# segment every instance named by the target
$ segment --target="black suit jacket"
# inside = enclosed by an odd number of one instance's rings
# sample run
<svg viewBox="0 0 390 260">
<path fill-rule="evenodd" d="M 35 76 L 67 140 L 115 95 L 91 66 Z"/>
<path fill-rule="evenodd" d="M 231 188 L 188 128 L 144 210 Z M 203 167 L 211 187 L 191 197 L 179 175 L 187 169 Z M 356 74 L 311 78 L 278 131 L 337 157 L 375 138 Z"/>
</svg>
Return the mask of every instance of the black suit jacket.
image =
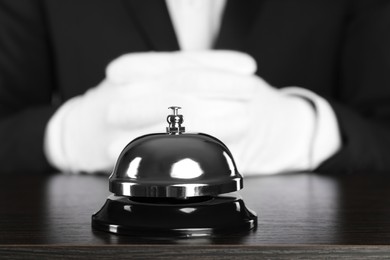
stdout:
<svg viewBox="0 0 390 260">
<path fill-rule="evenodd" d="M 343 146 L 340 152 L 321 165 L 318 172 L 390 171 L 390 4 L 388 0 L 228 0 L 219 35 L 214 47 L 218 49 L 231 49 L 247 52 L 258 61 L 258 74 L 275 87 L 298 86 L 309 89 L 327 98 L 337 114 L 343 138 Z M 61 103 L 95 86 L 103 79 L 106 65 L 119 55 L 130 52 L 161 51 L 179 50 L 179 48 L 164 0 L 0 0 L 0 172 L 45 172 L 52 171 L 43 154 L 43 136 L 46 123 Z"/>
</svg>

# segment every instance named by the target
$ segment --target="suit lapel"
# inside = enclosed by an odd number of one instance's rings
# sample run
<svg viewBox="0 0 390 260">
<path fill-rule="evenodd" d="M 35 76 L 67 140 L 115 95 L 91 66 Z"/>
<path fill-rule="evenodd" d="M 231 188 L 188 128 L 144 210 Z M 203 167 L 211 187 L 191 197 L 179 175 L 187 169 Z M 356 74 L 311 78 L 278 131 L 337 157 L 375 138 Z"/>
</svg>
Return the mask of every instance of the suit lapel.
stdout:
<svg viewBox="0 0 390 260">
<path fill-rule="evenodd" d="M 249 35 L 250 33 L 259 10 L 259 7 L 263 1 L 259 0 L 227 0 L 225 9 L 221 24 L 220 32 L 214 45 L 214 49 L 226 49 L 241 50 L 245 49 Z"/>
<path fill-rule="evenodd" d="M 156 51 L 171 51 L 178 50 L 179 46 L 169 14 L 169 13 L 164 0 L 122 0 L 130 15 L 132 20 L 139 30 L 142 36 L 150 49 Z"/>
</svg>

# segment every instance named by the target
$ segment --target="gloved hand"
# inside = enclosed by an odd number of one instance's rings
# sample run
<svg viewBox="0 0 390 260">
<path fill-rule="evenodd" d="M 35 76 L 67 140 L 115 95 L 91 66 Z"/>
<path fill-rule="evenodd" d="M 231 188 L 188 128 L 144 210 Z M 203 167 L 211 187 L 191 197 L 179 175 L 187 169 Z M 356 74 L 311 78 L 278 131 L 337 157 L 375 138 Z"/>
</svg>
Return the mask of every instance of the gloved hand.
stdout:
<svg viewBox="0 0 390 260">
<path fill-rule="evenodd" d="M 175 88 L 181 84 L 188 91 L 183 98 L 192 100 L 191 95 L 199 90 L 186 87 L 187 74 L 194 70 L 216 67 L 220 68 L 227 73 L 232 72 L 251 74 L 255 69 L 255 63 L 246 56 L 232 52 L 203 52 L 183 55 L 179 53 L 162 53 L 132 54 L 128 56 L 121 57 L 110 64 L 107 69 L 107 78 L 98 86 L 89 90 L 83 95 L 72 98 L 62 105 L 49 121 L 45 135 L 45 153 L 52 165 L 63 171 L 80 172 L 109 171 L 113 166 L 120 152 L 126 144 L 136 137 L 147 133 L 164 131 L 166 124 L 167 107 L 182 99 L 182 95 L 177 96 L 171 86 Z M 201 95 L 207 94 L 206 89 L 215 84 L 203 82 L 199 86 L 205 88 Z M 188 71 L 177 75 L 178 70 Z M 202 81 L 207 80 L 203 76 Z M 125 71 L 123 75 L 119 73 Z M 131 63 L 126 62 L 130 59 Z"/>
<path fill-rule="evenodd" d="M 131 128 L 121 127 L 121 123 L 116 122 L 119 115 L 112 116 L 111 109 L 116 106 L 117 102 L 131 102 L 133 97 L 131 92 L 128 88 L 114 85 L 104 80 L 100 85 L 86 92 L 84 95 L 75 97 L 63 104 L 50 120 L 46 130 L 46 138 L 45 147 L 46 154 L 50 162 L 60 170 L 74 172 L 83 171 L 87 172 L 102 171 L 108 171 L 118 155 L 116 151 L 112 151 L 114 145 L 119 138 L 127 137 L 131 139 L 142 133 L 152 126 L 154 122 L 134 120 Z M 139 108 L 135 111 L 140 111 Z"/>
<path fill-rule="evenodd" d="M 141 106 L 146 101 L 153 107 L 163 108 L 174 105 L 182 106 L 187 131 L 208 133 L 221 139 L 232 151 L 240 171 L 248 174 L 255 173 L 273 173 L 312 170 L 336 151 L 339 145 L 338 128 L 330 107 L 325 100 L 311 92 L 300 88 L 287 88 L 279 91 L 252 73 L 256 70 L 254 61 L 247 55 L 231 52 L 205 52 L 192 57 L 193 63 L 187 63 L 180 59 L 193 53 L 184 53 L 177 54 L 136 54 L 124 55 L 109 66 L 107 70 L 107 79 L 120 84 L 132 84 L 140 89 L 136 93 L 146 92 L 131 105 Z M 329 123 L 330 131 L 325 130 L 326 135 L 317 129 L 324 126 L 324 122 Z M 155 110 L 154 113 L 160 118 L 167 116 L 165 110 Z M 206 59 L 210 53 L 214 53 L 216 59 Z M 174 62 L 175 58 L 182 62 Z M 153 64 L 152 69 L 147 64 Z M 324 149 L 324 139 L 327 143 Z M 322 119 L 318 121 L 318 114 Z M 130 108 L 125 110 L 131 112 Z"/>
<path fill-rule="evenodd" d="M 310 148 L 314 133 L 315 117 L 313 109 L 309 102 L 300 97 L 288 95 L 271 87 L 257 76 L 251 75 L 245 75 L 214 69 L 193 69 L 189 70 L 177 70 L 173 73 L 167 73 L 151 80 L 146 78 L 137 84 L 141 89 L 148 90 L 145 95 L 141 96 L 125 109 L 129 114 L 125 118 L 131 117 L 131 107 L 144 105 L 162 109 L 153 112 L 157 117 L 162 119 L 169 111 L 164 109 L 173 105 L 182 106 L 181 112 L 184 116 L 184 125 L 187 132 L 203 132 L 217 137 L 227 145 L 233 154 L 240 171 L 248 173 L 253 172 L 272 173 L 284 171 L 303 170 L 310 164 Z M 122 111 L 126 104 L 120 104 L 119 106 Z M 155 95 L 148 95 L 149 91 Z"/>
</svg>

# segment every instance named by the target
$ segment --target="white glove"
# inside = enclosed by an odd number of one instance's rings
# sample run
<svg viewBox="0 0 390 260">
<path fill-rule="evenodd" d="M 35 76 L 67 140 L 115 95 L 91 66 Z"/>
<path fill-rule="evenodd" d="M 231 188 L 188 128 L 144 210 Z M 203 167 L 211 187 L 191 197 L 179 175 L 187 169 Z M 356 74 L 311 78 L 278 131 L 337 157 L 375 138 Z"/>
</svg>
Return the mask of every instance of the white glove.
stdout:
<svg viewBox="0 0 390 260">
<path fill-rule="evenodd" d="M 146 92 L 136 101 L 140 106 L 146 101 L 154 108 L 163 108 L 173 105 L 182 106 L 187 131 L 194 132 L 204 132 L 218 137 L 229 147 L 233 154 L 240 171 L 247 174 L 262 173 L 270 174 L 284 172 L 312 170 L 331 155 L 335 153 L 340 145 L 337 124 L 332 110 L 327 102 L 310 91 L 298 88 L 291 88 L 280 90 L 275 89 L 258 77 L 253 75 L 255 69 L 253 60 L 247 55 L 229 52 L 221 53 L 220 59 L 200 59 L 213 52 L 203 52 L 199 56 L 199 66 L 171 61 L 194 53 L 166 54 L 135 54 L 126 55 L 117 60 L 108 67 L 107 77 L 110 81 L 123 84 L 134 83 L 141 89 L 136 93 Z M 153 112 L 161 118 L 166 115 L 165 110 L 157 109 Z M 324 122 L 329 123 L 329 130 Z M 312 100 L 314 107 L 307 99 Z M 152 69 L 147 64 L 153 64 Z M 125 110 L 131 112 L 130 108 Z"/>
<path fill-rule="evenodd" d="M 129 114 L 124 118 L 129 118 L 131 113 L 131 107 L 144 105 L 160 108 L 153 113 L 159 118 L 164 118 L 169 112 L 166 108 L 173 105 L 182 107 L 181 112 L 184 116 L 184 124 L 187 132 L 203 132 L 217 137 L 229 147 L 241 172 L 253 172 L 272 173 L 305 169 L 310 163 L 310 149 L 315 127 L 315 115 L 310 103 L 300 97 L 288 95 L 273 88 L 256 76 L 250 75 L 242 75 L 215 69 L 193 69 L 191 70 L 177 70 L 173 73 L 169 73 L 151 80 L 145 79 L 137 84 L 142 90 L 148 90 L 145 95 L 141 96 L 125 109 Z M 114 114 L 120 114 L 120 110 L 127 104 L 118 104 L 118 111 Z M 149 95 L 150 91 L 153 95 Z"/>
<path fill-rule="evenodd" d="M 141 135 L 153 132 L 160 132 L 164 131 L 166 124 L 167 107 L 176 99 L 171 99 L 162 106 L 157 104 L 161 104 L 160 97 L 166 102 L 164 98 L 174 96 L 174 89 L 165 88 L 173 80 L 174 86 L 182 85 L 186 87 L 186 77 L 174 77 L 174 72 L 180 68 L 191 70 L 199 68 L 205 68 L 205 64 L 210 67 L 221 67 L 225 72 L 234 71 L 252 74 L 256 68 L 254 61 L 234 52 L 205 52 L 182 55 L 178 53 L 163 53 L 135 54 L 117 59 L 107 69 L 108 77 L 98 86 L 89 90 L 83 95 L 72 98 L 62 105 L 50 120 L 47 126 L 45 136 L 45 153 L 52 165 L 63 171 L 80 172 L 108 171 L 113 167 L 120 152 L 128 142 Z M 163 83 L 158 82 L 161 74 L 173 75 L 164 77 Z M 121 71 L 130 71 L 133 73 L 121 75 Z M 198 91 L 187 88 L 189 94 Z M 207 88 L 210 86 L 204 82 L 200 85 Z M 132 61 L 131 65 L 127 61 L 130 57 Z M 234 62 L 226 63 L 226 59 Z"/>
<path fill-rule="evenodd" d="M 147 120 L 133 120 L 131 128 L 123 127 L 118 120 L 119 115 L 112 116 L 111 109 L 116 106 L 117 102 L 131 102 L 132 96 L 132 92 L 128 88 L 114 85 L 104 80 L 100 85 L 88 91 L 83 95 L 72 98 L 62 105 L 50 120 L 46 130 L 45 150 L 49 161 L 60 170 L 73 172 L 84 171 L 88 172 L 101 171 L 108 171 L 112 166 L 118 155 L 117 151 L 113 147 L 117 140 L 127 138 L 130 140 L 147 131 L 149 132 L 154 123 Z M 139 107 L 136 111 L 140 112 Z"/>
</svg>

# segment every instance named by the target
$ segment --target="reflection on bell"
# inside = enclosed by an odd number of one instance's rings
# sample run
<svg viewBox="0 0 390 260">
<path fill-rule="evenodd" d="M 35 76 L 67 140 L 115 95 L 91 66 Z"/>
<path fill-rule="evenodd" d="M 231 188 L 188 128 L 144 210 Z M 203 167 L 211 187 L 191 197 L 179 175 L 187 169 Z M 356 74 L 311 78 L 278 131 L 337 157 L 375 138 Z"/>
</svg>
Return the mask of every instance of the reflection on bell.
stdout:
<svg viewBox="0 0 390 260">
<path fill-rule="evenodd" d="M 124 148 L 109 179 L 109 188 L 113 195 L 109 196 L 102 209 L 92 216 L 92 228 L 113 233 L 140 236 L 167 236 L 190 237 L 208 236 L 227 233 L 250 230 L 257 226 L 257 217 L 255 213 L 246 208 L 244 202 L 239 198 L 223 194 L 237 191 L 243 188 L 242 177 L 237 170 L 233 157 L 227 147 L 219 140 L 209 135 L 204 134 L 184 133 L 183 116 L 178 114 L 179 107 L 170 107 L 174 113 L 166 118 L 169 124 L 166 133 L 144 135 L 135 139 Z"/>
</svg>

